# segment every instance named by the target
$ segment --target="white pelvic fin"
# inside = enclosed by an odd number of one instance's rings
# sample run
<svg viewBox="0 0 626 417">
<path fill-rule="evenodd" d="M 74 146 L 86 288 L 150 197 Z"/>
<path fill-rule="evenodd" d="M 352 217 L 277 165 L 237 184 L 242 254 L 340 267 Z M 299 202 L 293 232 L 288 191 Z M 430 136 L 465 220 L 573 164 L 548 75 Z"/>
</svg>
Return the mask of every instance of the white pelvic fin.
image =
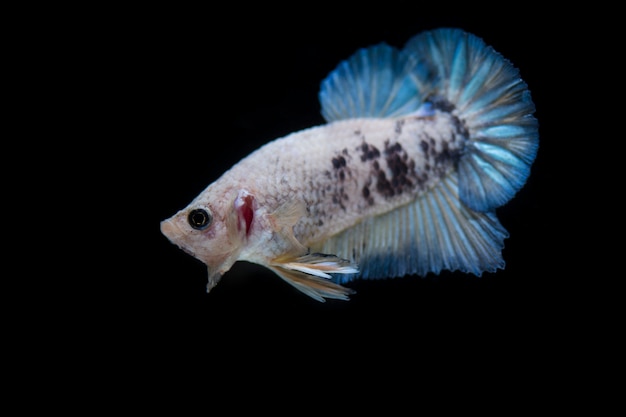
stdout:
<svg viewBox="0 0 626 417">
<path fill-rule="evenodd" d="M 333 277 L 329 273 L 344 274 L 350 274 L 359 272 L 357 266 L 350 261 L 331 255 L 319 253 L 312 253 L 294 259 L 278 260 L 273 261 L 273 265 L 279 266 L 284 269 L 299 271 L 308 274 L 328 279 Z"/>
<path fill-rule="evenodd" d="M 357 277 L 370 279 L 402 276 L 409 274 L 425 275 L 430 272 L 437 274 L 442 270 L 458 270 L 479 276 L 485 271 L 493 272 L 498 268 L 505 268 L 501 253 L 507 233 L 493 212 L 476 212 L 463 205 L 459 199 L 456 175 L 452 175 L 428 193 L 419 197 L 412 203 L 375 218 L 370 218 L 324 242 L 317 250 L 336 254 L 359 264 L 360 274 L 341 275 L 333 278 L 339 283 L 347 282 Z"/>
<path fill-rule="evenodd" d="M 355 291 L 337 284 L 331 281 L 327 278 L 322 278 L 292 269 L 286 269 L 281 265 L 276 264 L 270 267 L 278 276 L 291 285 L 308 296 L 318 301 L 323 302 L 327 299 L 349 300 L 349 295 L 355 293 Z"/>
</svg>

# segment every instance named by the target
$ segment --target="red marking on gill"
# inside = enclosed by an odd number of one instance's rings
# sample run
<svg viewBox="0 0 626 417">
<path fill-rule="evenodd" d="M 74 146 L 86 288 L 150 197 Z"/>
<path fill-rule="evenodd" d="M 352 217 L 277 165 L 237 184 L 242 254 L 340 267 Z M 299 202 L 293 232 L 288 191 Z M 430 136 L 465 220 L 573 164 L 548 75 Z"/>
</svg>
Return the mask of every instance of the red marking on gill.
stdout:
<svg viewBox="0 0 626 417">
<path fill-rule="evenodd" d="M 244 198 L 244 203 L 240 209 L 240 213 L 245 221 L 246 227 L 246 235 L 249 235 L 251 229 L 251 225 L 253 220 L 254 214 L 252 207 L 253 197 L 249 195 Z"/>
</svg>

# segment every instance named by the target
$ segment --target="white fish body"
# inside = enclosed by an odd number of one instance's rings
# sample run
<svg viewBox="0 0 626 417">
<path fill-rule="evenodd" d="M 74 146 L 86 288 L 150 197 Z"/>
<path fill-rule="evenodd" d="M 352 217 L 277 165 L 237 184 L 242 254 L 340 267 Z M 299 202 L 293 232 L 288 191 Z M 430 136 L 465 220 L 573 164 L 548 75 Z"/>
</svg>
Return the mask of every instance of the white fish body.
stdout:
<svg viewBox="0 0 626 417">
<path fill-rule="evenodd" d="M 528 91 L 514 67 L 476 37 L 456 29 L 441 29 L 421 34 L 410 40 L 402 52 L 383 44 L 361 50 L 338 67 L 322 84 L 320 99 L 327 124 L 306 129 L 272 141 L 246 157 L 211 184 L 185 208 L 161 223 L 161 230 L 168 239 L 209 266 L 209 291 L 238 259 L 263 265 L 308 295 L 322 302 L 325 298 L 347 299 L 352 290 L 339 284 L 357 277 L 377 278 L 453 270 L 479 274 L 505 266 L 500 253 L 507 233 L 495 217 L 495 208 L 507 202 L 525 182 L 538 147 L 537 125 Z"/>
</svg>

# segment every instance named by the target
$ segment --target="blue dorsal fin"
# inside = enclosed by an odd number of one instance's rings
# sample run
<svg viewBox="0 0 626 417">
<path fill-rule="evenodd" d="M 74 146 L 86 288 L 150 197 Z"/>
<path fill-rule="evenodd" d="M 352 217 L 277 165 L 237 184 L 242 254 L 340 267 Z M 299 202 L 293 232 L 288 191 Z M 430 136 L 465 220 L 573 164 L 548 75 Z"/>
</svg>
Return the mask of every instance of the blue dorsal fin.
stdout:
<svg viewBox="0 0 626 417">
<path fill-rule="evenodd" d="M 391 117 L 405 115 L 418 109 L 421 105 L 424 97 L 425 82 L 429 79 L 425 65 L 420 65 L 414 57 L 383 43 L 371 47 L 360 49 L 349 58 L 343 61 L 322 81 L 319 96 L 323 116 L 327 122 L 350 118 L 367 117 Z"/>
</svg>

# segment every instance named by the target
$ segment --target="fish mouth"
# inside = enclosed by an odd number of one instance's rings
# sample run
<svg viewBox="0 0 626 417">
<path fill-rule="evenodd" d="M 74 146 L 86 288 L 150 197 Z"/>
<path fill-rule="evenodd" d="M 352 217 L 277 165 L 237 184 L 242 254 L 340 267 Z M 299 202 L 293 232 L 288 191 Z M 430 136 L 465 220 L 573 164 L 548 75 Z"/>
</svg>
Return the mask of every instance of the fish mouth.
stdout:
<svg viewBox="0 0 626 417">
<path fill-rule="evenodd" d="M 160 224 L 160 229 L 162 234 L 167 237 L 171 241 L 176 241 L 182 234 L 179 228 L 170 220 L 163 220 Z"/>
<path fill-rule="evenodd" d="M 184 233 L 169 219 L 161 222 L 160 225 L 160 229 L 163 235 L 168 238 L 169 241 L 174 244 L 184 252 L 187 254 L 195 257 L 195 254 L 180 243 L 182 237 Z"/>
</svg>

